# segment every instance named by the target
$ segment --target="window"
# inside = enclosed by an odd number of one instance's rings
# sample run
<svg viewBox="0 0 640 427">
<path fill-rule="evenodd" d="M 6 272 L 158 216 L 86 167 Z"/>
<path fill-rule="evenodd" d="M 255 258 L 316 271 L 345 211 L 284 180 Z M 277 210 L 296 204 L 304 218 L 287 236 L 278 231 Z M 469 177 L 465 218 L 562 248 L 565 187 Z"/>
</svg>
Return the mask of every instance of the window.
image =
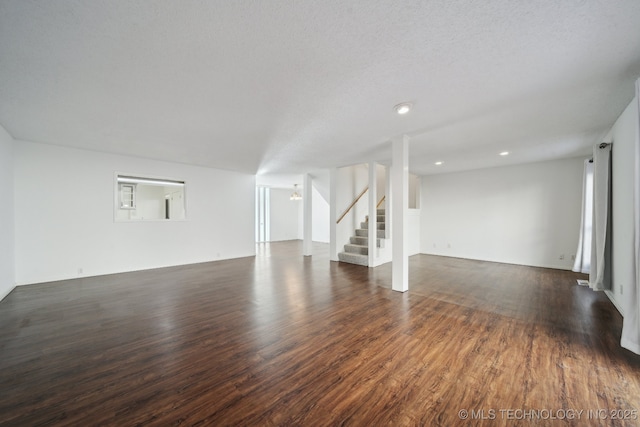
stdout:
<svg viewBox="0 0 640 427">
<path fill-rule="evenodd" d="M 255 226 L 256 238 L 257 243 L 270 241 L 270 189 L 266 187 L 256 187 L 256 212 L 255 216 L 256 222 Z"/>
<path fill-rule="evenodd" d="M 126 184 L 122 183 L 118 185 L 120 190 L 119 192 L 120 200 L 120 209 L 135 209 L 135 194 L 136 184 Z"/>
<path fill-rule="evenodd" d="M 185 196 L 186 186 L 185 181 L 172 179 L 116 174 L 116 188 L 115 221 L 132 221 L 151 220 L 166 221 L 186 219 L 186 209 Z"/>
</svg>

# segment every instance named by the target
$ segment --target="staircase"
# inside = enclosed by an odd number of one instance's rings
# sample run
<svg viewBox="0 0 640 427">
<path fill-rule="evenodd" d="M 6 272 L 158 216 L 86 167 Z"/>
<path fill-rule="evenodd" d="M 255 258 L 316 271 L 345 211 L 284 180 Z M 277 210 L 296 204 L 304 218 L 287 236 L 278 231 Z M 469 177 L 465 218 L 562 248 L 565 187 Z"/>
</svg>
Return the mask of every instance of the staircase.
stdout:
<svg viewBox="0 0 640 427">
<path fill-rule="evenodd" d="M 354 264 L 365 266 L 369 266 L 368 257 L 368 234 L 369 222 L 367 217 L 365 221 L 360 223 L 361 228 L 355 230 L 355 235 L 350 237 L 350 243 L 343 246 L 345 251 L 338 254 L 339 261 Z M 385 209 L 377 209 L 376 231 L 377 237 L 376 247 L 382 247 L 384 243 L 382 239 L 386 238 L 385 225 Z"/>
</svg>

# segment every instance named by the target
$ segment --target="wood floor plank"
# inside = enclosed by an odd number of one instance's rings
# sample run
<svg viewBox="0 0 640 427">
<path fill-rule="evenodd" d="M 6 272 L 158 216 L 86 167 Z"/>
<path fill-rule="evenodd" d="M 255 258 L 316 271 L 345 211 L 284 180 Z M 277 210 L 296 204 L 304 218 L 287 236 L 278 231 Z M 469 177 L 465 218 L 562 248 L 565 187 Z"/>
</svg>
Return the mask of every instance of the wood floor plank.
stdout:
<svg viewBox="0 0 640 427">
<path fill-rule="evenodd" d="M 422 255 L 410 257 L 409 293 L 392 292 L 390 265 L 373 269 L 328 261 L 328 245 L 314 245 L 314 257 L 302 257 L 300 241 L 260 245 L 255 257 L 18 287 L 0 303 L 0 425 L 132 425 L 415 425 L 436 426 L 475 425 L 640 426 L 640 357 L 620 348 L 621 317 L 605 295 L 576 285 L 577 274 L 564 271 Z M 579 417 L 565 416 L 572 410 L 583 411 Z"/>
</svg>

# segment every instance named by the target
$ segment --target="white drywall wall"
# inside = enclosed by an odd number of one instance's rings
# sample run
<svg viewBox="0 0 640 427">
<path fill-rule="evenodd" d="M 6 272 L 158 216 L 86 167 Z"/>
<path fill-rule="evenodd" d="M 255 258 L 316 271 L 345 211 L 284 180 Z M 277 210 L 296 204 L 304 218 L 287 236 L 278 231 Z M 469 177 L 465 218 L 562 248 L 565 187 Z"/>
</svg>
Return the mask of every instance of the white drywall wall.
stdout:
<svg viewBox="0 0 640 427">
<path fill-rule="evenodd" d="M 329 243 L 329 204 L 314 185 L 312 195 L 312 240 L 315 242 Z"/>
<path fill-rule="evenodd" d="M 294 201 L 290 200 L 290 196 L 294 190 L 292 189 L 270 188 L 270 230 L 271 236 L 270 241 L 298 240 L 303 238 L 303 205 L 302 200 Z M 315 186 L 315 179 L 312 188 L 312 240 L 318 242 L 329 243 L 329 204 Z M 302 192 L 306 190 L 298 188 L 298 192 Z"/>
<path fill-rule="evenodd" d="M 14 143 L 15 191 L 15 279 L 18 284 L 24 284 L 95 275 L 250 256 L 255 254 L 254 228 L 255 176 L 246 174 L 124 156 L 114 155 L 22 141 Z M 142 176 L 161 176 L 184 180 L 186 184 L 187 221 L 153 221 L 115 222 L 114 217 L 115 174 L 122 171 Z"/>
<path fill-rule="evenodd" d="M 408 252 L 409 256 L 415 255 L 421 253 L 421 210 L 417 209 L 409 209 L 407 214 L 408 228 Z"/>
<path fill-rule="evenodd" d="M 580 222 L 583 165 L 584 157 L 552 161 L 422 177 L 421 191 L 421 249 L 422 253 L 517 264 L 565 269 L 570 270 L 573 264 L 572 256 L 576 252 Z"/>
<path fill-rule="evenodd" d="M 385 166 L 380 164 L 376 164 L 376 206 L 384 196 L 386 200 L 386 187 L 388 168 Z M 383 201 L 379 208 L 384 210 L 385 206 L 385 201 Z"/>
<path fill-rule="evenodd" d="M 293 240 L 297 240 L 302 238 L 302 230 L 298 223 L 302 209 L 302 200 L 295 201 L 289 200 L 293 190 L 272 188 L 270 190 L 270 241 L 274 242 L 278 241 Z"/>
<path fill-rule="evenodd" d="M 409 201 L 408 207 L 411 209 L 420 209 L 420 177 L 414 174 L 408 174 L 408 203 Z"/>
<path fill-rule="evenodd" d="M 638 112 L 637 102 L 635 98 L 624 111 L 615 123 L 605 141 L 613 142 L 612 149 L 612 218 L 613 222 L 612 233 L 612 289 L 608 294 L 620 310 L 624 310 L 624 288 L 628 289 L 634 282 L 634 267 L 633 263 L 634 243 L 633 211 L 634 151 L 634 146 L 636 139 Z"/>
<path fill-rule="evenodd" d="M 0 300 L 4 298 L 15 286 L 14 262 L 14 156 L 13 150 L 14 142 L 12 138 L 1 125 L 0 127 L 0 183 L 0 199 L 2 202 L 0 205 Z"/>
</svg>

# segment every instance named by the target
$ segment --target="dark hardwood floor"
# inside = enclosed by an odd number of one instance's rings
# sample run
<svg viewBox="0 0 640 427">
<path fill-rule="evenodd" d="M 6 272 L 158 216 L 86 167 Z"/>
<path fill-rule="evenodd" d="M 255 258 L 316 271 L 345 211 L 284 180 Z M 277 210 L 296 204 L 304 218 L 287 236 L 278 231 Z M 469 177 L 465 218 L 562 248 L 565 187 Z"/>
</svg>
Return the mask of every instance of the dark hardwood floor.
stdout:
<svg viewBox="0 0 640 427">
<path fill-rule="evenodd" d="M 316 245 L 314 257 L 302 257 L 300 241 L 261 245 L 256 257 L 19 287 L 0 303 L 0 424 L 22 426 L 47 425 L 160 425 L 423 425 L 427 426 L 486 425 L 640 425 L 640 357 L 620 348 L 621 317 L 605 295 L 576 285 L 574 272 L 421 255 L 410 258 L 410 291 L 403 294 L 390 290 L 390 265 L 372 269 L 328 261 L 328 245 Z"/>
</svg>

